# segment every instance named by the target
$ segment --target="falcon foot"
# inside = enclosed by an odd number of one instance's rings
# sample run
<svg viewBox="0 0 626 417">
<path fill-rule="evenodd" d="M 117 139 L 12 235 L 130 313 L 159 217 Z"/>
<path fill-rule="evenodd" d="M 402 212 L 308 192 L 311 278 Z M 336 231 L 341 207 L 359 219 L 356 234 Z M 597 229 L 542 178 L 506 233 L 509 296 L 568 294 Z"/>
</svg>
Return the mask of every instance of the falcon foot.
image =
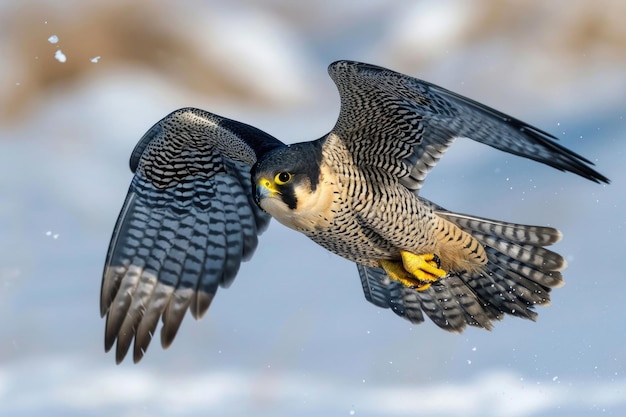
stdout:
<svg viewBox="0 0 626 417">
<path fill-rule="evenodd" d="M 402 262 L 397 261 L 383 260 L 379 261 L 381 266 L 387 273 L 390 278 L 401 283 L 406 287 L 423 291 L 430 287 L 432 283 L 446 276 L 447 272 L 439 268 L 440 264 L 439 259 L 435 254 L 427 254 L 419 255 L 405 251 L 401 251 Z"/>
</svg>

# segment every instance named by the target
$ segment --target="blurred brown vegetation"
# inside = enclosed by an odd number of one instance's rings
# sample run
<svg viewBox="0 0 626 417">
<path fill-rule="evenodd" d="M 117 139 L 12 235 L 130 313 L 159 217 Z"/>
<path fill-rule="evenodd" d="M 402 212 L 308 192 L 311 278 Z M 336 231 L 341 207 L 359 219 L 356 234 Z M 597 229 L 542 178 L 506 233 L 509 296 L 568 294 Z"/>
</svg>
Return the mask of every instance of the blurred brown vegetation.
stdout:
<svg viewBox="0 0 626 417">
<path fill-rule="evenodd" d="M 538 42 L 551 48 L 557 56 L 583 60 L 595 57 L 623 62 L 626 58 L 626 27 L 621 20 L 626 14 L 626 2 L 618 0 L 598 1 L 573 0 L 569 1 L 507 1 L 489 0 L 490 5 L 479 10 L 478 18 L 472 26 L 470 41 L 489 37 L 504 36 L 522 43 Z"/>
<path fill-rule="evenodd" d="M 8 42 L 14 55 L 11 60 L 19 70 L 13 82 L 20 84 L 0 99 L 0 122 L 7 122 L 24 116 L 31 102 L 47 90 L 120 65 L 143 66 L 162 75 L 171 82 L 200 93 L 215 95 L 236 95 L 244 99 L 258 99 L 257 93 L 247 90 L 226 74 L 217 70 L 209 54 L 201 54 L 196 45 L 190 42 L 184 26 L 184 13 L 173 5 L 156 7 L 150 1 L 120 2 L 97 1 L 74 5 L 70 8 L 55 7 L 49 2 L 39 4 L 37 8 L 26 2 L 18 4 L 10 13 L 1 17 L 3 38 L 0 42 Z M 59 48 L 67 58 L 63 64 L 55 59 L 55 53 Z M 48 43 L 48 38 L 55 34 L 59 40 L 56 44 Z M 100 56 L 96 63 L 91 60 Z"/>
<path fill-rule="evenodd" d="M 216 96 L 226 96 L 262 102 L 259 92 L 250 90 L 216 63 L 210 52 L 210 41 L 206 50 L 199 50 L 199 42 L 190 42 L 190 31 L 186 30 L 185 23 L 194 6 L 178 7 L 178 3 L 155 2 L 141 0 L 132 2 L 112 1 L 70 2 L 57 2 L 23 1 L 4 8 L 0 21 L 0 39 L 5 51 L 5 65 L 11 65 L 4 76 L 0 108 L 0 123 L 20 120 L 28 111 L 30 105 L 50 89 L 117 66 L 142 66 L 162 76 L 179 88 Z M 621 21 L 626 14 L 626 1 L 619 0 L 586 1 L 582 0 L 545 2 L 540 0 L 486 0 L 471 2 L 472 19 L 455 41 L 461 46 L 492 39 L 510 42 L 512 49 L 541 49 L 543 54 L 576 66 L 578 70 L 600 63 L 624 65 L 626 58 L 626 25 Z M 309 31 L 316 24 L 311 21 L 323 18 L 323 6 L 298 7 L 292 2 L 273 0 L 260 4 L 279 19 L 289 21 L 294 28 Z M 391 57 L 418 65 L 421 58 L 407 51 L 414 47 L 409 43 L 402 46 L 389 45 Z M 58 48 L 68 57 L 65 63 L 58 62 L 53 55 Z M 46 40 L 52 35 L 58 36 L 59 42 L 55 45 Z M 210 39 L 211 42 L 228 42 L 228 39 Z M 96 63 L 90 61 L 97 56 L 102 58 Z M 392 61 L 380 65 L 393 66 Z"/>
</svg>

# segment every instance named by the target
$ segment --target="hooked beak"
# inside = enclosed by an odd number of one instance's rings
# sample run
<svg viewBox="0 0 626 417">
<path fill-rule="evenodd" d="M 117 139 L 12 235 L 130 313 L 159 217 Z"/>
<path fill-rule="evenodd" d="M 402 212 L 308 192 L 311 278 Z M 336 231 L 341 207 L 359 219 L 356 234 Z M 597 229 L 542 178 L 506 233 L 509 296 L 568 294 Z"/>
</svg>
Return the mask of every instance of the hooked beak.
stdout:
<svg viewBox="0 0 626 417">
<path fill-rule="evenodd" d="M 265 178 L 261 178 L 256 185 L 255 199 L 258 204 L 261 200 L 265 198 L 272 197 L 280 193 L 276 188 L 273 182 Z"/>
</svg>

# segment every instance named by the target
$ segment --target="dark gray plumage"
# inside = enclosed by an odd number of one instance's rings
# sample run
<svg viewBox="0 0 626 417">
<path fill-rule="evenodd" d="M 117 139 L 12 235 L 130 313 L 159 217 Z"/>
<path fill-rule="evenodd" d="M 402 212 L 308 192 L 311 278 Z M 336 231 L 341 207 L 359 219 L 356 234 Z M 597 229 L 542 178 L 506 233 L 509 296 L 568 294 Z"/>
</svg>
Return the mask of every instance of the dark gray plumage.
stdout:
<svg viewBox="0 0 626 417">
<path fill-rule="evenodd" d="M 424 312 L 435 324 L 449 331 L 460 331 L 467 325 L 489 328 L 506 314 L 535 319 L 534 306 L 549 303 L 549 290 L 562 284 L 563 257 L 544 248 L 561 238 L 557 229 L 508 223 L 450 212 L 417 195 L 427 174 L 457 137 L 467 137 L 504 151 L 535 160 L 564 171 L 570 171 L 595 182 L 608 182 L 587 160 L 556 143 L 553 136 L 481 104 L 431 84 L 380 67 L 341 60 L 328 68 L 339 90 L 342 105 L 338 121 L 330 133 L 319 140 L 288 146 L 254 127 L 191 108 L 175 111 L 154 125 L 139 142 L 131 157 L 131 169 L 135 174 L 112 237 L 106 261 L 101 294 L 101 315 L 107 315 L 105 347 L 108 351 L 117 341 L 116 360 L 121 362 L 134 339 L 133 360 L 140 361 L 161 318 L 161 343 L 166 348 L 173 340 L 187 309 L 196 319 L 206 312 L 219 286 L 227 287 L 233 280 L 241 262 L 250 258 L 271 216 L 333 252 L 356 262 L 366 298 L 377 306 L 387 308 L 416 324 L 424 320 Z M 431 271 L 444 271 L 440 277 Z"/>
<path fill-rule="evenodd" d="M 250 191 L 250 166 L 256 162 L 257 154 L 283 145 L 278 140 L 255 128 L 195 109 L 181 109 L 171 114 L 149 130 L 139 142 L 132 154 L 130 165 L 135 174 L 115 228 L 106 260 L 101 293 L 101 315 L 107 314 L 105 349 L 110 349 L 117 339 L 117 361 L 121 362 L 135 337 L 134 360 L 138 361 L 146 350 L 159 319 L 163 318 L 162 344 L 167 347 L 174 338 L 185 312 L 189 309 L 194 317 L 199 318 L 206 312 L 219 285 L 227 287 L 235 277 L 241 262 L 250 258 L 257 245 L 257 235 L 267 227 L 270 217 L 257 207 Z"/>
</svg>

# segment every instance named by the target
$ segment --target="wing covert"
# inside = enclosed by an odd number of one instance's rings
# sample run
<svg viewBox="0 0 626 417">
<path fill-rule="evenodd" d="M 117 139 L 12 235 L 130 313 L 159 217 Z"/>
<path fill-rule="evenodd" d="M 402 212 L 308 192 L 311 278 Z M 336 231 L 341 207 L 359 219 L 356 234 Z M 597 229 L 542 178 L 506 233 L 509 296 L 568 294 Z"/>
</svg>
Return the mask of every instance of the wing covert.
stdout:
<svg viewBox="0 0 626 417">
<path fill-rule="evenodd" d="M 106 259 L 101 290 L 101 315 L 107 315 L 105 345 L 107 352 L 117 341 L 116 361 L 121 363 L 134 338 L 134 362 L 139 361 L 146 350 L 160 318 L 162 319 L 161 342 L 165 348 L 172 342 L 187 310 L 196 318 L 200 318 L 207 310 L 219 286 L 228 287 L 237 273 L 241 262 L 251 257 L 257 245 L 257 235 L 267 227 L 270 219 L 254 202 L 249 170 L 259 157 L 270 150 L 283 145 L 280 141 L 254 127 L 223 118 L 198 109 L 186 108 L 175 111 L 154 125 L 137 144 L 130 158 L 130 167 L 135 174 L 114 230 Z"/>
</svg>

